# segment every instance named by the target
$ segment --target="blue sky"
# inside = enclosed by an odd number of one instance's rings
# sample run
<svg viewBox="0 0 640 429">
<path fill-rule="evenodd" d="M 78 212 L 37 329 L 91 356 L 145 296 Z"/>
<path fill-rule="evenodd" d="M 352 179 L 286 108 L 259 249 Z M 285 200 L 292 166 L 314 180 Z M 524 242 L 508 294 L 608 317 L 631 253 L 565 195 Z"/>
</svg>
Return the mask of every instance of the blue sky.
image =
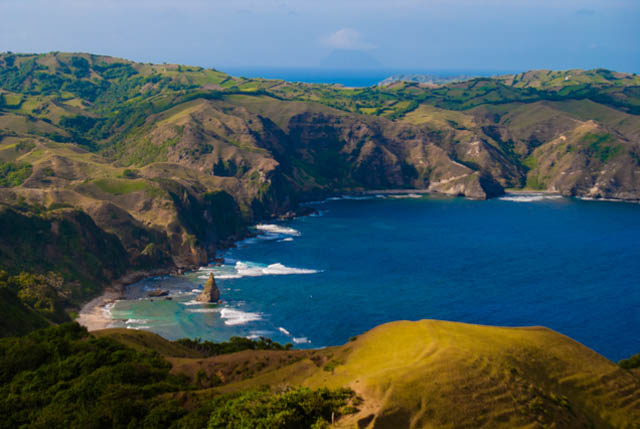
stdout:
<svg viewBox="0 0 640 429">
<path fill-rule="evenodd" d="M 389 69 L 522 70 L 546 68 L 557 69 L 603 67 L 621 71 L 640 73 L 640 0 L 397 0 L 393 1 L 371 0 L 242 0 L 228 1 L 206 0 L 0 0 L 0 51 L 28 52 L 69 51 L 98 53 L 151 62 L 173 62 L 211 67 L 316 67 L 335 49 L 350 49 L 364 52 Z"/>
</svg>

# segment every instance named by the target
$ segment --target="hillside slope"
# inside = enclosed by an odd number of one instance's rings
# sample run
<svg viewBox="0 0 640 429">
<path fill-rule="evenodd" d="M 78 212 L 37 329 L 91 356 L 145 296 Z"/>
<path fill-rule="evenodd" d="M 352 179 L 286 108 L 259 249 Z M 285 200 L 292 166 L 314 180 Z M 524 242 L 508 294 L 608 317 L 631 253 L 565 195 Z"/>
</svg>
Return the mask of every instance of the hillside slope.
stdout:
<svg viewBox="0 0 640 429">
<path fill-rule="evenodd" d="M 636 374 L 621 368 L 579 343 L 545 328 L 503 328 L 428 320 L 415 322 L 394 322 L 377 327 L 342 346 L 310 351 L 248 351 L 209 358 L 169 357 L 175 373 L 186 373 L 193 379 L 216 379 L 224 385 L 197 392 L 201 400 L 223 393 L 240 392 L 267 386 L 276 391 L 287 386 L 328 387 L 350 387 L 363 399 L 357 413 L 343 417 L 338 423 L 338 427 L 381 428 L 525 428 L 546 427 L 569 428 L 634 428 L 640 420 L 640 380 Z M 127 333 L 104 331 L 99 335 L 121 337 Z M 146 344 L 154 343 L 155 334 L 143 333 Z"/>
</svg>

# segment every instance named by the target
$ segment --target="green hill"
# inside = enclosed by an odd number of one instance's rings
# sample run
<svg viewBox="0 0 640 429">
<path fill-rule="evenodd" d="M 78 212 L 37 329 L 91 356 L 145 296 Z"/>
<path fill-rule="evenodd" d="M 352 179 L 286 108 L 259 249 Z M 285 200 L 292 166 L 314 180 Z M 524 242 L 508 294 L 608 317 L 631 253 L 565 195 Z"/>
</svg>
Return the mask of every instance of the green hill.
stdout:
<svg viewBox="0 0 640 429">
<path fill-rule="evenodd" d="M 20 412 L 14 407 L 7 422 L 38 422 L 42 425 L 58 421 L 61 409 L 77 407 L 72 403 L 65 405 L 59 401 L 89 388 L 89 380 L 96 385 L 87 391 L 96 402 L 83 405 L 107 425 L 133 415 L 142 426 L 156 422 L 156 427 L 311 427 L 311 422 L 336 418 L 335 427 L 354 428 L 545 428 L 635 428 L 640 420 L 640 380 L 638 374 L 618 366 L 579 343 L 546 328 L 504 328 L 428 320 L 394 322 L 377 327 L 342 346 L 313 350 L 261 350 L 249 342 L 243 351 L 206 357 L 199 351 L 148 332 L 114 329 L 94 332 L 97 339 L 86 339 L 87 332 L 69 325 L 37 332 L 25 338 L 0 340 L 1 369 L 21 350 L 29 347 L 35 357 L 37 348 L 58 348 L 58 354 L 49 354 L 47 359 L 26 363 L 9 373 L 1 373 L 0 393 L 13 388 L 14 395 L 0 402 L 0 409 L 30 398 L 40 398 Z M 67 414 L 67 428 L 94 421 L 88 415 Z M 137 399 L 137 408 L 127 407 L 127 401 L 108 400 L 118 394 Z M 139 378 L 124 370 L 131 365 L 141 372 Z M 36 376 L 47 368 L 54 372 L 43 380 Z M 77 364 L 81 372 L 68 372 Z M 103 378 L 114 380 L 111 385 L 102 382 Z"/>
</svg>

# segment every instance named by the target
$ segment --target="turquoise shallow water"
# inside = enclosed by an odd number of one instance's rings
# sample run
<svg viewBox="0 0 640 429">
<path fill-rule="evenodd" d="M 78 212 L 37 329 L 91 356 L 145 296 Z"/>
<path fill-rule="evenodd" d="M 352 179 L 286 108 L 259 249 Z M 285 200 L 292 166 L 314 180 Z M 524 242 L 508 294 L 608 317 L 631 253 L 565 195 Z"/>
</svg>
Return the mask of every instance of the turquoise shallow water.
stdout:
<svg viewBox="0 0 640 429">
<path fill-rule="evenodd" d="M 539 196 L 515 196 L 487 201 L 474 201 L 463 199 L 397 198 L 341 199 L 314 204 L 321 214 L 261 228 L 259 236 L 245 241 L 225 253 L 226 263 L 221 267 L 207 267 L 184 276 L 149 279 L 127 288 L 128 300 L 118 302 L 111 311 L 117 325 L 152 330 L 169 338 L 196 337 L 222 341 L 233 335 L 270 337 L 279 342 L 294 342 L 300 347 L 318 347 L 338 344 L 379 324 L 393 320 L 429 318 L 508 326 L 543 325 L 564 333 L 616 361 L 640 351 L 640 205 Z M 214 270 L 224 302 L 220 305 L 201 305 L 194 303 L 195 291 L 205 283 L 209 270 Z M 171 289 L 172 301 L 143 299 L 148 291 L 157 288 Z"/>
</svg>

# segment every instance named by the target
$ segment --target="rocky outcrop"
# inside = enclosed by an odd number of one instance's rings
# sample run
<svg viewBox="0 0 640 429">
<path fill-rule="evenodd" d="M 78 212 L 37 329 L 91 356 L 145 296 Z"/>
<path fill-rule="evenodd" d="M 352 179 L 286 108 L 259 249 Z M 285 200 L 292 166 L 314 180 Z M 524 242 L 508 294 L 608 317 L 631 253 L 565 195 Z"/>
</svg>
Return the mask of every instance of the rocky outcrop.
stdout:
<svg viewBox="0 0 640 429">
<path fill-rule="evenodd" d="M 200 302 L 213 303 L 220 301 L 220 293 L 215 282 L 215 278 L 211 272 L 209 278 L 205 285 L 203 292 L 195 299 Z"/>
</svg>

